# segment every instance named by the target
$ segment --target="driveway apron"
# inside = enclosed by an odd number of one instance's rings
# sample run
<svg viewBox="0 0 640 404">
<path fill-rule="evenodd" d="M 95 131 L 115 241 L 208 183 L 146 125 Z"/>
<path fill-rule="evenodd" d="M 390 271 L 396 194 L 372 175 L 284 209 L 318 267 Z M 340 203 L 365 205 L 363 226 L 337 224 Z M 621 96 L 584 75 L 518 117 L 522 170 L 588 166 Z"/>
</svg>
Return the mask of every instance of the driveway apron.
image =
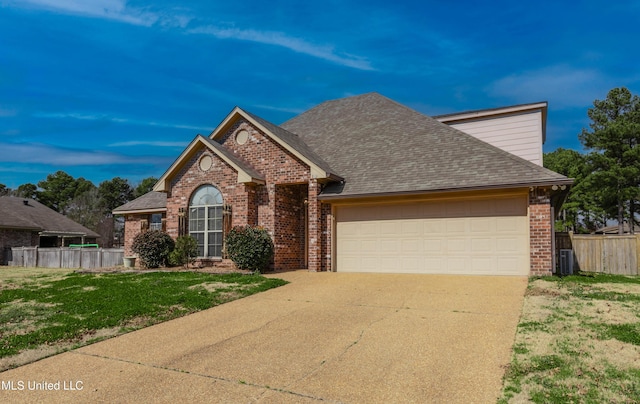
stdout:
<svg viewBox="0 0 640 404">
<path fill-rule="evenodd" d="M 204 311 L 61 354 L 24 366 L 0 373 L 0 402 L 157 402 L 302 403 L 306 402 L 353 403 L 398 402 L 495 403 L 500 391 L 502 377 L 508 363 L 527 283 L 527 277 L 457 276 L 437 275 L 316 273 L 298 271 L 268 275 L 291 281 L 288 285 Z"/>
</svg>

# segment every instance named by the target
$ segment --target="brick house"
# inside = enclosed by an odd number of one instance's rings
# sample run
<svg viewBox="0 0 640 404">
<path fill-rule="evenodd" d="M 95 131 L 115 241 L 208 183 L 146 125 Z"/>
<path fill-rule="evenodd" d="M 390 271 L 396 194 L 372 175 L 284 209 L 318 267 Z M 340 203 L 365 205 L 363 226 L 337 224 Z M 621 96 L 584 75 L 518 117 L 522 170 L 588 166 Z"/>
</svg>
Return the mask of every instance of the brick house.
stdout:
<svg viewBox="0 0 640 404">
<path fill-rule="evenodd" d="M 12 247 L 61 247 L 73 244 L 95 243 L 100 235 L 63 215 L 32 199 L 4 196 L 0 198 L 0 265 L 6 265 L 10 260 L 10 251 Z"/>
<path fill-rule="evenodd" d="M 232 226 L 257 225 L 268 229 L 276 248 L 273 266 L 279 270 L 306 268 L 313 271 L 489 274 L 550 274 L 553 270 L 553 217 L 573 181 L 541 167 L 546 120 L 546 103 L 541 103 L 433 117 L 429 117 L 375 93 L 325 102 L 278 126 L 237 107 L 207 136 L 197 135 L 157 182 L 154 191 L 114 210 L 114 214 L 125 215 L 125 254 L 129 254 L 134 235 L 152 226 L 163 229 L 174 238 L 189 233 L 198 240 L 201 258 L 219 262 L 222 257 L 224 235 Z"/>
</svg>

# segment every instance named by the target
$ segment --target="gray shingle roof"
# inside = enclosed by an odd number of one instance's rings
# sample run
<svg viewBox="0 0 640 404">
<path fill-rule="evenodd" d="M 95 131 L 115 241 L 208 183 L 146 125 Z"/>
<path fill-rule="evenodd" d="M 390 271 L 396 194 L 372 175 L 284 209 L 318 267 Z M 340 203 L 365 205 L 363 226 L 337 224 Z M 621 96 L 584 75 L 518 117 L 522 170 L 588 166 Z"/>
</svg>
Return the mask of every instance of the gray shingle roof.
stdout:
<svg viewBox="0 0 640 404">
<path fill-rule="evenodd" d="M 137 211 L 143 211 L 166 209 L 167 197 L 167 193 L 162 192 L 151 191 L 125 204 L 120 206 L 113 210 L 114 214 Z"/>
<path fill-rule="evenodd" d="M 0 198 L 0 228 L 21 229 L 27 230 L 42 231 L 53 233 L 75 233 L 92 237 L 100 237 L 100 235 L 83 226 L 63 215 L 32 199 L 4 196 Z M 24 204 L 25 200 L 29 204 Z"/>
<path fill-rule="evenodd" d="M 325 102 L 310 110 L 284 123 L 281 127 L 297 135 L 313 150 L 345 179 L 344 185 L 336 183 L 326 187 L 321 194 L 325 196 L 348 196 L 509 187 L 572 182 L 568 178 L 513 155 L 376 93 L 367 94 Z"/>
</svg>

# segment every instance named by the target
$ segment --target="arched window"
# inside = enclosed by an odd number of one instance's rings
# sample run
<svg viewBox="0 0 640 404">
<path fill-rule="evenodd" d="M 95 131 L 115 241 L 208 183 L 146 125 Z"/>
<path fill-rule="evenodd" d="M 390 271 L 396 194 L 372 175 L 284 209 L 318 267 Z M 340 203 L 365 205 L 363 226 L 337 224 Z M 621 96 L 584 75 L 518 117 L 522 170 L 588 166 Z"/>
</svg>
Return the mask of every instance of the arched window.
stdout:
<svg viewBox="0 0 640 404">
<path fill-rule="evenodd" d="M 191 198 L 189 208 L 189 234 L 197 240 L 199 257 L 222 257 L 223 231 L 223 200 L 222 195 L 218 189 L 211 185 L 206 185 L 197 189 Z"/>
</svg>

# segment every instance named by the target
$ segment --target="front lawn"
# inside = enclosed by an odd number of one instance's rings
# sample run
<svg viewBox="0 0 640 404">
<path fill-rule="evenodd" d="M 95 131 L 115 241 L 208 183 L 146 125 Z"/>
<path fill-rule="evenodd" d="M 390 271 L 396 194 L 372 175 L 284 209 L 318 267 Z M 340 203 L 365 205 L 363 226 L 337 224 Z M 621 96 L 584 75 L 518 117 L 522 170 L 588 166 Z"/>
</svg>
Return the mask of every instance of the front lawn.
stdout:
<svg viewBox="0 0 640 404">
<path fill-rule="evenodd" d="M 0 271 L 0 371 L 65 350 L 185 315 L 285 284 L 284 280 L 267 278 L 256 275 L 230 274 L 225 275 L 190 272 L 158 272 L 93 274 L 63 273 L 59 270 L 31 270 L 27 276 L 13 270 L 11 277 Z"/>
<path fill-rule="evenodd" d="M 640 278 L 608 275 L 577 275 L 563 278 L 551 278 L 531 279 L 526 293 L 522 316 L 517 330 L 512 361 L 505 375 L 501 403 L 523 402 L 550 403 L 634 403 L 640 402 Z"/>
</svg>

